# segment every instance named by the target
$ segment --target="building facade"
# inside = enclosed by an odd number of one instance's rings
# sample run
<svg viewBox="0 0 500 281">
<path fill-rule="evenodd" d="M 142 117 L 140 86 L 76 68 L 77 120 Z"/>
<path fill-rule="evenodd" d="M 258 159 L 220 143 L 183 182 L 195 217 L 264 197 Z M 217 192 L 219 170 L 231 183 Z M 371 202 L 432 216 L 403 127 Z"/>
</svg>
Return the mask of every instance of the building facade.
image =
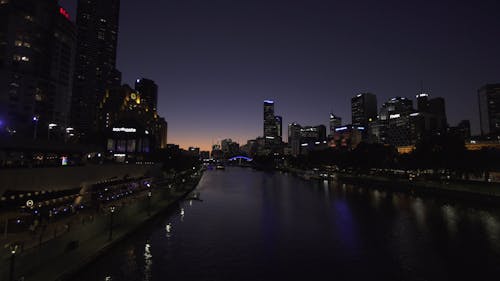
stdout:
<svg viewBox="0 0 500 281">
<path fill-rule="evenodd" d="M 377 117 L 377 99 L 375 95 L 371 93 L 362 93 L 357 95 L 351 99 L 352 123 L 354 125 L 367 127 L 370 122 L 374 121 Z"/>
<path fill-rule="evenodd" d="M 78 0 L 76 21 L 77 31 L 76 67 L 74 77 L 74 83 L 71 112 L 71 120 L 72 124 L 83 139 L 90 140 L 92 135 L 96 133 L 98 121 L 98 104 L 103 98 L 107 90 L 121 86 L 121 74 L 116 68 L 116 57 L 118 37 L 119 23 L 120 0 Z"/>
<path fill-rule="evenodd" d="M 11 0 L 9 1 L 0 1 L 0 134 L 38 139 L 42 137 L 48 138 L 49 130 L 62 129 L 69 124 L 70 107 L 76 38 L 76 30 L 67 12 L 54 1 L 48 0 Z"/>
</svg>

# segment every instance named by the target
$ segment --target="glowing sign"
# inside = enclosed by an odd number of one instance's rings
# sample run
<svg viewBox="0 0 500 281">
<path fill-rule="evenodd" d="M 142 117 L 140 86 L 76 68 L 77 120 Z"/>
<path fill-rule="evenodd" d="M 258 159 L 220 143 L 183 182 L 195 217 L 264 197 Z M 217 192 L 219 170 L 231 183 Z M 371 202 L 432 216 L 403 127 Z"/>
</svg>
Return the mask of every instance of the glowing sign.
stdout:
<svg viewBox="0 0 500 281">
<path fill-rule="evenodd" d="M 127 128 L 121 127 L 123 128 L 113 128 L 113 132 L 119 132 L 134 133 L 137 131 L 135 128 Z"/>
<path fill-rule="evenodd" d="M 68 164 L 68 157 L 63 156 L 62 158 L 61 156 L 61 165 L 63 166 L 67 166 Z"/>
<path fill-rule="evenodd" d="M 70 20 L 70 16 L 69 14 L 64 8 L 60 7 L 59 11 L 61 15 L 62 15 L 68 20 Z"/>
<path fill-rule="evenodd" d="M 274 104 L 274 101 L 270 100 L 264 100 L 264 103 Z"/>
<path fill-rule="evenodd" d="M 392 114 L 391 116 L 390 114 L 390 119 L 394 119 L 399 118 L 402 116 L 399 114 Z"/>
</svg>

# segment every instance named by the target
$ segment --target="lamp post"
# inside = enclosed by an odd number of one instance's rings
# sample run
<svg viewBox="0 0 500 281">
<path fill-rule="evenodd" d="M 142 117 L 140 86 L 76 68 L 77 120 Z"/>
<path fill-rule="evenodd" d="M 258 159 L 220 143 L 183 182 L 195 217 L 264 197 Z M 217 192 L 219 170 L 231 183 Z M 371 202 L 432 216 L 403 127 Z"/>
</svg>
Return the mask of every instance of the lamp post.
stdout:
<svg viewBox="0 0 500 281">
<path fill-rule="evenodd" d="M 39 120 L 39 116 L 37 114 L 35 117 L 34 115 L 32 119 L 34 123 L 34 128 L 33 139 L 36 140 L 37 136 L 37 129 Z"/>
<path fill-rule="evenodd" d="M 116 207 L 113 204 L 109 209 L 110 213 L 109 230 L 109 236 L 108 240 L 110 241 L 112 240 L 113 230 L 113 218 L 115 210 Z"/>
<path fill-rule="evenodd" d="M 148 197 L 148 216 L 151 216 L 151 206 L 152 192 L 153 191 L 149 190 L 147 195 Z"/>
<path fill-rule="evenodd" d="M 12 243 L 14 244 L 10 244 L 9 247 L 11 252 L 10 267 L 9 279 L 10 281 L 14 281 L 14 277 L 15 259 L 16 253 L 19 247 L 20 246 L 16 243 Z"/>
<path fill-rule="evenodd" d="M 50 124 L 48 124 L 48 130 L 47 139 L 50 140 L 50 134 L 53 129 L 59 125 L 52 123 Z"/>
</svg>

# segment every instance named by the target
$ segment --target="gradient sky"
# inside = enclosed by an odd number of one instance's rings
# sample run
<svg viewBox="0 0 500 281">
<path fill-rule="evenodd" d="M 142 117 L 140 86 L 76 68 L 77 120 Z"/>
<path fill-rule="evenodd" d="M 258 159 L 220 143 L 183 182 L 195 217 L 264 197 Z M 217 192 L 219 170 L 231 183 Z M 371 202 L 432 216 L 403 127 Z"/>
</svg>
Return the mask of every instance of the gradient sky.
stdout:
<svg viewBox="0 0 500 281">
<path fill-rule="evenodd" d="M 276 100 L 276 114 L 283 116 L 284 125 L 294 121 L 304 125 L 327 124 L 330 111 L 340 115 L 346 124 L 351 121 L 350 98 L 359 92 L 374 92 L 380 105 L 392 96 L 402 96 L 414 99 L 420 88 L 420 81 L 424 80 L 424 89 L 432 96 L 445 97 L 449 122 L 454 125 L 463 119 L 470 119 L 475 133 L 479 131 L 477 90 L 482 84 L 500 82 L 500 0 L 464 1 L 399 1 L 243 0 L 122 0 L 118 55 L 118 67 L 123 73 L 123 82 L 131 84 L 138 77 L 145 77 L 155 80 L 159 86 L 159 113 L 169 122 L 169 143 L 177 143 L 183 147 L 198 146 L 207 149 L 220 139 L 231 138 L 243 144 L 249 139 L 262 135 L 263 119 L 263 99 Z M 76 0 L 60 0 L 61 4 L 74 13 Z"/>
</svg>

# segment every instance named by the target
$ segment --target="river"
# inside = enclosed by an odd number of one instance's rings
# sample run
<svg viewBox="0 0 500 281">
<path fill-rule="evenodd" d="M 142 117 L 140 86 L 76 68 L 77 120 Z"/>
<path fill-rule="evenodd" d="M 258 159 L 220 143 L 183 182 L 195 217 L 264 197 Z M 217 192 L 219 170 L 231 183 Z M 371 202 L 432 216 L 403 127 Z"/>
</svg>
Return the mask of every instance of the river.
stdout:
<svg viewBox="0 0 500 281">
<path fill-rule="evenodd" d="M 263 172 L 229 166 L 225 171 L 206 171 L 197 189 L 203 201 L 184 201 L 176 210 L 157 219 L 109 251 L 86 268 L 74 280 L 195 280 L 199 281 L 234 280 L 443 280 L 500 280 L 500 207 L 428 196 L 421 196 L 331 182 L 306 181 L 288 174 Z"/>
</svg>

